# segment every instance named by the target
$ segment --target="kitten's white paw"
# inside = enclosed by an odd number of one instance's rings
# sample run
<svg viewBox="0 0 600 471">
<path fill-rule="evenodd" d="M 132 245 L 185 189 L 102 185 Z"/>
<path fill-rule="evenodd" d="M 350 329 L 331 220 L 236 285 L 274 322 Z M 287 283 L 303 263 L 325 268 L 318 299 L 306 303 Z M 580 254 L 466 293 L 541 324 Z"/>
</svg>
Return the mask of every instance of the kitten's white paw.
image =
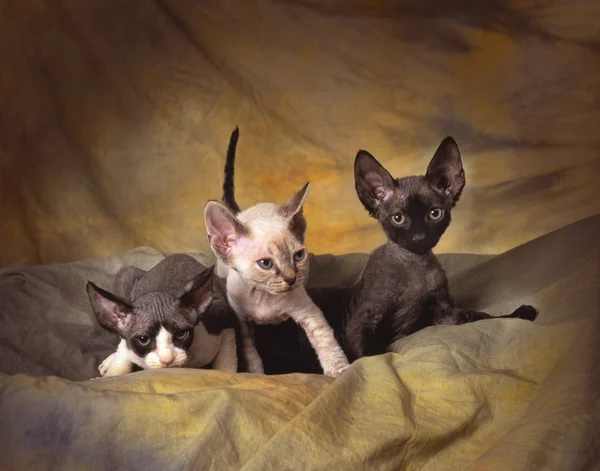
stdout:
<svg viewBox="0 0 600 471">
<path fill-rule="evenodd" d="M 340 376 L 349 366 L 349 364 L 345 364 L 347 365 L 337 367 L 324 369 L 324 375 L 332 378 L 336 378 Z"/>
<path fill-rule="evenodd" d="M 323 365 L 324 375 L 329 377 L 336 378 L 340 376 L 344 370 L 346 370 L 350 365 L 345 356 L 335 358 L 332 362 L 328 362 Z"/>
<path fill-rule="evenodd" d="M 117 351 L 105 359 L 100 365 L 98 369 L 102 377 L 120 376 L 131 372 L 133 365 L 126 358 L 122 358 Z"/>
<path fill-rule="evenodd" d="M 102 378 L 105 376 L 113 361 L 116 354 L 116 352 L 110 355 L 99 365 L 98 369 Z"/>
</svg>

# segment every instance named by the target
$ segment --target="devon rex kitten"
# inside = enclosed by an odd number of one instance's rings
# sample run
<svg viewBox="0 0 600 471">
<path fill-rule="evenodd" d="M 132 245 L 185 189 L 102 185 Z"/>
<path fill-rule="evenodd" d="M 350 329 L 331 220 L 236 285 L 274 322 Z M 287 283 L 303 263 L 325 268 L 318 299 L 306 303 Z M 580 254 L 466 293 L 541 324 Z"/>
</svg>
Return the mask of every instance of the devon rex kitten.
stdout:
<svg viewBox="0 0 600 471">
<path fill-rule="evenodd" d="M 87 290 L 95 314 L 100 325 L 111 332 L 118 334 L 121 338 L 117 351 L 105 359 L 99 367 L 101 376 L 117 376 L 131 372 L 134 366 L 144 369 L 172 367 L 202 367 L 212 362 L 215 369 L 237 372 L 236 338 L 233 325 L 215 326 L 205 322 L 206 313 L 213 303 L 213 267 L 207 268 L 188 255 L 176 254 L 166 258 L 149 271 L 130 266 L 122 268 L 117 274 L 114 283 L 114 294 L 97 287 L 94 283 L 88 281 Z M 223 318 L 223 312 L 219 312 L 219 317 Z"/>
<path fill-rule="evenodd" d="M 455 307 L 449 291 L 446 274 L 432 251 L 451 222 L 450 212 L 457 202 L 465 185 L 465 175 L 458 146 L 452 137 L 447 137 L 440 145 L 429 164 L 425 176 L 412 176 L 396 179 L 370 154 L 362 149 L 355 158 L 355 188 L 361 202 L 370 215 L 379 221 L 388 239 L 387 243 L 377 249 L 371 254 L 359 283 L 353 290 L 349 308 L 351 315 L 346 326 L 347 339 L 355 357 L 383 353 L 391 342 L 431 324 L 461 324 L 491 318 L 489 314 Z M 538 314 L 532 306 L 522 305 L 511 314 L 504 316 L 534 320 Z"/>
<path fill-rule="evenodd" d="M 205 219 L 210 245 L 217 257 L 217 275 L 226 278 L 227 300 L 240 319 L 244 353 L 250 373 L 263 373 L 263 364 L 254 344 L 253 329 L 248 322 L 263 324 L 276 324 L 291 318 L 303 328 L 317 355 L 325 375 L 336 378 L 348 366 L 348 362 L 321 310 L 314 304 L 306 292 L 304 284 L 308 273 L 308 255 L 304 244 L 306 228 L 303 206 L 308 194 L 309 187 L 308 183 L 284 204 L 260 203 L 242 212 L 235 201 L 233 187 L 235 150 L 239 134 L 237 127 L 231 135 L 226 162 L 223 201 L 227 207 L 215 201 L 208 202 L 205 211 Z"/>
<path fill-rule="evenodd" d="M 350 288 L 332 286 L 311 289 L 307 292 L 322 310 L 351 362 L 360 357 L 385 353 L 390 344 L 425 327 L 436 324 L 461 324 L 493 317 L 485 313 L 455 308 L 450 294 L 446 274 L 431 250 L 436 245 L 450 223 L 450 212 L 458 200 L 465 183 L 465 176 L 458 147 L 452 138 L 446 138 L 439 147 L 430 163 L 425 176 L 411 176 L 395 180 L 367 151 L 359 151 L 355 161 L 355 187 L 360 200 L 372 216 L 378 219 L 388 238 L 388 242 L 374 251 L 370 256 L 359 280 Z M 258 349 L 263 358 L 266 372 L 273 374 L 282 374 L 294 372 L 319 373 L 319 366 L 304 336 L 290 321 L 276 326 L 256 326 L 256 340 Z M 505 317 L 513 317 L 534 320 L 537 314 L 533 307 L 524 305 Z"/>
</svg>

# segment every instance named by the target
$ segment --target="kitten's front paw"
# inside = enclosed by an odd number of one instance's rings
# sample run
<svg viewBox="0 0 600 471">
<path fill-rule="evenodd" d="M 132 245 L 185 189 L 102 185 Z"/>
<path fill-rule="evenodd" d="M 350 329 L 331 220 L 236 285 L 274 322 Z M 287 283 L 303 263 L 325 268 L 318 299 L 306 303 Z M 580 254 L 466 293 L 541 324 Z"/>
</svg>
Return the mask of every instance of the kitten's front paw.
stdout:
<svg viewBox="0 0 600 471">
<path fill-rule="evenodd" d="M 336 378 L 340 376 L 344 370 L 346 370 L 350 365 L 345 357 L 336 359 L 336 361 L 323 367 L 324 375 L 332 378 Z"/>
<path fill-rule="evenodd" d="M 115 352 L 105 359 L 100 365 L 98 369 L 102 377 L 120 376 L 131 372 L 133 365 L 127 359 L 119 357 L 118 352 Z"/>
<path fill-rule="evenodd" d="M 116 354 L 116 352 L 107 357 L 99 366 L 98 369 L 102 378 L 105 376 L 113 361 Z"/>
<path fill-rule="evenodd" d="M 533 306 L 529 305 L 522 305 L 514 311 L 511 315 L 511 317 L 524 319 L 525 320 L 533 321 L 537 318 L 538 312 Z"/>
</svg>

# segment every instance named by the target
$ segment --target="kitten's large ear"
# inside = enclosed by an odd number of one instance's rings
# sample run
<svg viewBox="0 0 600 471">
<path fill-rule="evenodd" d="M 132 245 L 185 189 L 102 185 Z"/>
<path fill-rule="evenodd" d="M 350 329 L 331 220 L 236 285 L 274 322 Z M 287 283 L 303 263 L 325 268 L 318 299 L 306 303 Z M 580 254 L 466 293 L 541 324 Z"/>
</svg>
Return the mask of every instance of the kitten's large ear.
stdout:
<svg viewBox="0 0 600 471">
<path fill-rule="evenodd" d="M 396 184 L 395 180 L 385 168 L 368 152 L 364 150 L 360 150 L 356 156 L 354 166 L 355 184 L 355 188 L 360 201 L 371 216 L 376 216 L 377 208 L 392 194 Z"/>
<path fill-rule="evenodd" d="M 114 333 L 121 334 L 125 331 L 129 324 L 132 308 L 128 303 L 109 292 L 102 289 L 97 286 L 92 282 L 88 281 L 86 288 L 95 315 L 100 325 L 106 329 Z"/>
<path fill-rule="evenodd" d="M 228 255 L 232 248 L 237 242 L 239 238 L 247 234 L 247 229 L 225 206 L 215 201 L 208 201 L 204 214 L 206 227 L 211 247 L 220 255 Z"/>
<path fill-rule="evenodd" d="M 458 201 L 465 185 L 465 174 L 462 163 L 460 152 L 456 142 L 452 137 L 446 137 L 441 143 L 428 166 L 426 175 L 425 177 L 429 184 L 436 188 L 444 194 L 452 198 L 453 206 Z"/>
<path fill-rule="evenodd" d="M 284 217 L 291 218 L 297 214 L 302 212 L 303 206 L 308 196 L 310 188 L 310 184 L 308 181 L 304 186 L 287 201 L 279 206 L 279 211 Z"/>
<path fill-rule="evenodd" d="M 213 281 L 214 265 L 212 265 L 187 283 L 184 289 L 184 293 L 180 297 L 180 306 L 186 308 L 193 308 L 194 316 L 190 321 L 195 325 L 201 320 L 201 315 L 209 309 L 213 301 Z"/>
<path fill-rule="evenodd" d="M 306 231 L 306 221 L 303 215 L 303 206 L 309 194 L 310 184 L 308 181 L 303 187 L 286 202 L 279 206 L 279 213 L 288 219 L 288 224 L 290 231 L 294 233 L 303 244 Z"/>
</svg>

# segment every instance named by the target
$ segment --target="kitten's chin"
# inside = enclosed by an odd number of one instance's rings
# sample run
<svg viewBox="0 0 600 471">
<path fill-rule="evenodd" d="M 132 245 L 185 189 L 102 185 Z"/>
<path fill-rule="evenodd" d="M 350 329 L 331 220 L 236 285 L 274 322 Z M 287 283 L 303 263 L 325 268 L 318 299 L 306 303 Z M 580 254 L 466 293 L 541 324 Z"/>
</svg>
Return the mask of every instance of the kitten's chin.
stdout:
<svg viewBox="0 0 600 471">
<path fill-rule="evenodd" d="M 426 242 L 420 243 L 416 243 L 412 241 L 400 238 L 395 240 L 391 240 L 399 247 L 405 250 L 417 255 L 424 255 L 431 251 L 437 244 L 438 240 L 433 244 L 431 239 Z"/>
<path fill-rule="evenodd" d="M 410 251 L 418 255 L 424 255 L 431 251 L 432 249 L 432 247 L 419 247 L 411 249 L 410 250 Z"/>
<path fill-rule="evenodd" d="M 271 294 L 281 294 L 293 291 L 294 290 L 303 285 L 303 281 L 299 280 L 291 286 L 290 286 L 286 284 L 284 285 L 270 286 L 265 287 L 264 289 Z"/>
<path fill-rule="evenodd" d="M 184 363 L 185 363 L 187 358 L 176 358 L 175 360 L 168 364 L 164 364 L 160 362 L 146 362 L 145 368 L 148 369 L 154 369 L 173 368 L 177 368 L 182 367 Z"/>
<path fill-rule="evenodd" d="M 416 255 L 424 255 L 431 251 L 432 250 L 434 246 L 433 247 L 429 245 L 408 244 L 404 243 L 403 245 L 401 242 L 398 246 Z"/>
<path fill-rule="evenodd" d="M 274 287 L 276 288 L 271 287 L 267 287 L 265 290 L 271 294 L 275 295 L 280 294 L 286 293 L 292 290 L 295 287 L 284 286 L 286 287 Z"/>
</svg>

